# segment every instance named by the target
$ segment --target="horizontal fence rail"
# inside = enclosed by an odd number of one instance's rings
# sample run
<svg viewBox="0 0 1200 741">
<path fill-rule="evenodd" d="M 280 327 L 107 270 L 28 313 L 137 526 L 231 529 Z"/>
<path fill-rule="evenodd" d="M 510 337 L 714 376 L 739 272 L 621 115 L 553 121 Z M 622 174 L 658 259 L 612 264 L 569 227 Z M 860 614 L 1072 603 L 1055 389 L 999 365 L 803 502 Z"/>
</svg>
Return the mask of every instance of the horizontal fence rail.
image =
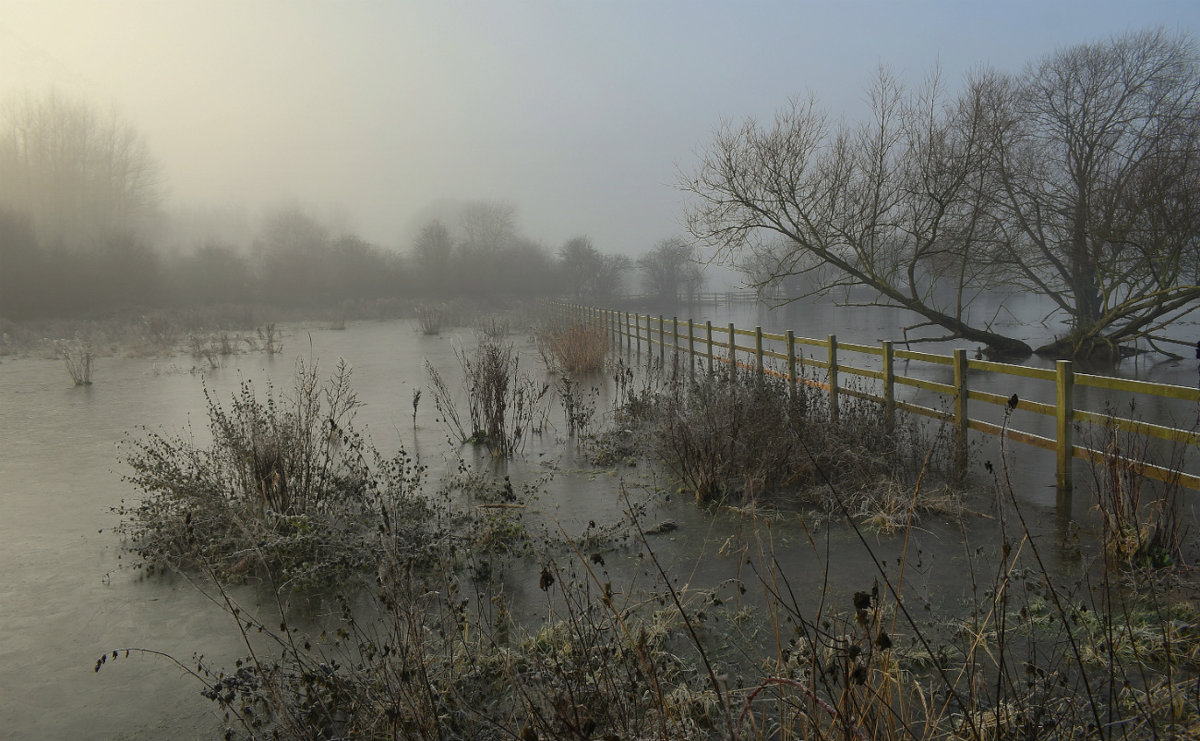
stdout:
<svg viewBox="0 0 1200 741">
<path fill-rule="evenodd" d="M 840 396 L 856 397 L 881 403 L 890 421 L 897 409 L 931 418 L 953 426 L 959 464 L 965 467 L 969 429 L 1056 452 L 1056 484 L 1060 492 L 1069 492 L 1073 486 L 1071 461 L 1076 458 L 1099 464 L 1113 458 L 1103 450 L 1076 443 L 1076 432 L 1082 425 L 1111 426 L 1122 432 L 1191 447 L 1200 442 L 1198 432 L 1075 407 L 1081 389 L 1094 388 L 1200 404 L 1200 389 L 1075 372 L 1072 361 L 1058 360 L 1054 370 L 968 358 L 965 350 L 955 350 L 952 355 L 941 355 L 896 348 L 889 340 L 877 346 L 840 342 L 834 334 L 822 339 L 797 336 L 790 330 L 781 334 L 693 320 L 626 312 L 568 303 L 554 303 L 555 308 L 574 321 L 587 323 L 606 331 L 614 345 L 632 352 L 657 354 L 659 359 L 687 357 L 691 373 L 700 365 L 711 373 L 718 363 L 729 367 L 731 376 L 740 368 L 786 380 L 790 388 L 802 384 L 829 393 L 831 422 L 837 421 Z M 1015 397 L 975 388 L 977 378 L 1022 377 L 1045 385 L 1046 393 L 1053 392 L 1054 403 Z M 1129 460 L 1140 475 L 1200 491 L 1200 476 L 1170 467 Z M 1003 410 L 1010 409 L 1053 420 L 1053 436 L 1014 428 Z M 897 361 L 933 368 L 943 381 L 897 373 Z M 933 403 L 897 399 L 897 386 L 934 396 Z M 800 372 L 807 367 L 825 371 L 825 381 L 806 377 Z M 989 408 L 1000 423 L 984 419 Z M 972 416 L 981 403 L 986 413 Z M 862 367 L 864 360 L 877 367 Z"/>
</svg>

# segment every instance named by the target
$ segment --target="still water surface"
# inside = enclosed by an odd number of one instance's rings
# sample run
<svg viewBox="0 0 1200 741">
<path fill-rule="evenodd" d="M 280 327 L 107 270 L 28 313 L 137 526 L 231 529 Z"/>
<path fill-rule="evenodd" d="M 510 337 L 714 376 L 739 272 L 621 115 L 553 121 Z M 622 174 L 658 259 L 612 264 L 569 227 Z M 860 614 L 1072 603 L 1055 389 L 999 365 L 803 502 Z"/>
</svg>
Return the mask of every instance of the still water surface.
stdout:
<svg viewBox="0 0 1200 741">
<path fill-rule="evenodd" d="M 353 324 L 344 331 L 291 327 L 282 356 L 238 355 L 218 370 L 193 375 L 191 358 L 100 358 L 92 387 L 75 388 L 58 361 L 34 358 L 0 358 L 0 676 L 0 738 L 210 738 L 220 723 L 209 703 L 198 696 L 199 685 L 168 661 L 136 656 L 110 663 L 97 675 L 92 669 L 101 653 L 126 646 L 167 652 L 189 665 L 194 652 L 222 667 L 244 652 L 225 612 L 183 578 L 139 580 L 137 571 L 125 567 L 112 509 L 135 493 L 122 480 L 118 443 L 143 426 L 175 432 L 190 425 L 199 439 L 208 435 L 202 383 L 226 400 L 244 378 L 286 389 L 296 358 L 318 361 L 327 371 L 342 357 L 353 367 L 353 384 L 364 404 L 356 421 L 385 454 L 402 444 L 437 471 L 455 462 L 427 391 L 413 427 L 412 390 L 425 385 L 427 360 L 457 381 L 454 342 L 474 343 L 470 329 L 424 338 L 407 322 Z M 556 471 L 540 507 L 546 518 L 574 534 L 590 519 L 608 523 L 621 518 L 616 484 L 625 476 L 653 480 L 649 471 L 591 471 L 549 432 L 507 471 L 518 481 Z M 750 537 L 745 519 L 729 512 L 706 516 L 681 495 L 665 502 L 660 495 L 649 517 L 676 519 L 682 526 L 662 547 L 671 573 L 705 584 L 745 576 L 740 559 L 715 553 L 731 535 Z M 926 521 L 916 543 L 926 555 L 910 584 L 933 603 L 955 600 L 962 567 L 958 525 Z M 697 318 L 823 337 L 846 313 L 811 307 L 766 315 L 751 307 L 708 307 Z M 821 583 L 800 528 L 783 519 L 773 526 L 781 560 L 801 591 Z M 1034 460 L 1017 468 L 1019 488 L 1048 534 L 1057 528 L 1044 460 Z M 895 313 L 866 311 L 835 331 L 847 341 L 867 343 L 895 335 Z M 852 590 L 870 569 L 868 557 L 852 546 L 850 533 L 833 531 L 830 543 L 847 554 L 835 560 L 833 578 Z M 1188 384 L 1196 372 L 1188 361 L 1135 371 L 1161 381 Z M 989 540 L 995 526 L 983 516 L 962 526 L 975 542 Z M 526 338 L 517 337 L 525 369 L 542 370 Z M 518 603 L 527 592 L 531 605 L 538 597 L 535 585 L 517 579 L 511 590 Z M 1078 553 L 1069 548 L 1054 556 L 1062 569 L 1079 569 Z M 876 544 L 885 559 L 898 556 L 900 543 L 881 536 Z M 236 595 L 249 605 L 260 598 L 247 588 Z M 599 379 L 601 411 L 608 405 L 603 379 Z M 1086 516 L 1086 503 L 1076 502 L 1077 515 Z M 560 428 L 561 411 L 550 415 Z M 806 333 L 802 324 L 823 329 Z"/>
</svg>

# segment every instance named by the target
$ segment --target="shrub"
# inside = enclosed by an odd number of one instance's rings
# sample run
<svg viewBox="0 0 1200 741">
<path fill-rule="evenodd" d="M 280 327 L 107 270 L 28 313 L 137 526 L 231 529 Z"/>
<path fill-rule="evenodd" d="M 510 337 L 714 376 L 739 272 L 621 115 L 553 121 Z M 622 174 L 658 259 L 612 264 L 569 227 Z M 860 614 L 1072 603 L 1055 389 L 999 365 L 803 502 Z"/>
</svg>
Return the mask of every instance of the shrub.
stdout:
<svg viewBox="0 0 1200 741">
<path fill-rule="evenodd" d="M 462 371 L 468 406 L 469 430 L 459 413 L 454 394 L 431 363 L 426 363 L 435 405 L 451 432 L 461 441 L 487 445 L 497 457 L 508 457 L 519 451 L 530 433 L 540 430 L 546 416 L 550 387 L 521 372 L 519 355 L 510 343 L 480 342 L 472 356 L 459 346 L 455 351 Z"/>
<path fill-rule="evenodd" d="M 478 341 L 483 342 L 499 342 L 508 336 L 510 332 L 510 323 L 507 318 L 493 314 L 486 314 L 477 320 L 475 331 Z"/>
<path fill-rule="evenodd" d="M 429 336 L 440 334 L 445 318 L 445 307 L 438 305 L 419 304 L 415 307 L 415 311 L 422 334 Z"/>
<path fill-rule="evenodd" d="M 1200 722 L 1195 696 L 1200 638 L 1195 605 L 1173 602 L 1151 579 L 1127 591 L 1094 570 L 1071 585 L 1048 571 L 1042 553 L 1047 536 L 1032 533 L 1012 488 L 997 475 L 996 541 L 967 545 L 953 567 L 966 596 L 949 619 L 934 615 L 921 585 L 920 534 L 908 519 L 901 537 L 885 544 L 864 535 L 852 513 L 854 500 L 835 484 L 824 485 L 867 564 L 849 583 L 838 583 L 849 550 L 844 542 L 834 552 L 827 537 L 791 538 L 753 514 L 715 550 L 730 559 L 731 578 L 708 590 L 692 584 L 693 573 L 667 573 L 639 521 L 646 511 L 621 488 L 621 503 L 636 537 L 626 550 L 589 526 L 582 537 L 532 547 L 518 518 L 523 498 L 511 481 L 464 475 L 458 482 L 472 502 L 499 506 L 448 538 L 425 538 L 424 551 L 414 547 L 423 532 L 402 524 L 411 499 L 392 497 L 378 509 L 373 606 L 339 596 L 328 623 L 299 631 L 285 615 L 269 620 L 242 610 L 221 593 L 248 654 L 227 671 L 212 668 L 202 656 L 180 668 L 197 678 L 231 724 L 250 738 L 319 739 L 469 738 L 572 739 L 619 738 L 830 740 L 834 739 L 1195 738 Z M 821 581 L 816 590 L 795 589 L 794 553 L 808 542 L 802 561 Z M 501 583 L 479 554 L 526 568 L 514 580 Z M 634 561 L 633 572 L 607 572 L 608 546 Z M 415 495 L 420 478 L 397 470 L 398 491 Z M 97 660 L 96 669 L 132 650 L 119 648 Z"/>
<path fill-rule="evenodd" d="M 626 393 L 620 424 L 641 423 L 646 430 L 650 454 L 665 464 L 675 477 L 702 501 L 738 500 L 746 504 L 764 496 L 796 491 L 824 497 L 826 479 L 860 493 L 868 500 L 875 494 L 888 492 L 881 482 L 898 481 L 915 482 L 928 443 L 922 440 L 914 424 L 901 418 L 889 426 L 881 405 L 850 397 L 841 402 L 837 423 L 830 421 L 828 395 L 800 382 L 790 393 L 785 380 L 740 368 L 732 376 L 726 368 L 712 374 L 702 374 L 693 382 L 678 374 L 638 393 Z M 864 517 L 872 517 L 874 508 L 869 500 L 858 502 Z"/>
<path fill-rule="evenodd" d="M 257 329 L 257 334 L 260 344 L 260 349 L 269 355 L 281 353 L 283 348 L 275 323 L 271 322 Z"/>
<path fill-rule="evenodd" d="M 192 357 L 196 359 L 202 359 L 206 361 L 209 369 L 215 369 L 221 366 L 221 358 L 218 345 L 214 342 L 194 334 L 189 336 L 189 350 Z"/>
<path fill-rule="evenodd" d="M 66 369 L 76 386 L 92 385 L 92 370 L 94 355 L 91 347 L 78 340 L 69 341 L 61 340 L 56 343 L 56 349 L 63 359 Z"/>
<path fill-rule="evenodd" d="M 358 401 L 350 385 L 350 369 L 342 362 L 329 380 L 321 382 L 315 366 L 297 365 L 291 396 L 277 394 L 271 386 L 262 400 L 247 380 L 226 407 L 205 389 L 212 443 L 205 448 L 196 444 L 192 435 L 172 435 L 147 431 L 142 438 L 125 440 L 123 460 L 133 471 L 125 478 L 144 494 L 139 504 L 121 510 L 124 531 L 145 565 L 152 569 L 203 567 L 226 581 L 263 575 L 290 588 L 333 583 L 357 574 L 374 564 L 373 528 L 385 505 L 398 499 L 406 501 L 405 518 L 419 521 L 425 508 L 415 496 L 423 473 L 402 454 L 385 461 L 352 426 Z"/>
</svg>

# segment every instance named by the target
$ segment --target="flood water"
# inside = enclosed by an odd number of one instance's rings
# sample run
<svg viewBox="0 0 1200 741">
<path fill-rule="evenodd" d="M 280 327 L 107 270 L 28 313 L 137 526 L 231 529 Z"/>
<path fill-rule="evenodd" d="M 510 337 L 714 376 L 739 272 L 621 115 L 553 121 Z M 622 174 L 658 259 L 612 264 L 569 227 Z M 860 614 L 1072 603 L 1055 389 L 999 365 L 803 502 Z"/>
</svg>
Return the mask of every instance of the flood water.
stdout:
<svg viewBox="0 0 1200 741">
<path fill-rule="evenodd" d="M 208 433 L 202 383 L 226 400 L 244 378 L 286 389 L 297 357 L 318 361 L 328 372 L 341 357 L 353 368 L 353 385 L 364 404 L 356 422 L 385 454 L 402 445 L 436 470 L 453 462 L 452 449 L 427 391 L 413 426 L 412 391 L 426 384 L 426 359 L 455 380 L 454 342 L 475 343 L 470 328 L 426 338 L 404 321 L 352 324 L 343 331 L 289 326 L 282 355 L 236 354 L 217 370 L 193 374 L 191 357 L 152 358 L 102 357 L 96 362 L 93 387 L 74 387 L 58 359 L 0 358 L 0 645 L 0 738 L 209 738 L 219 725 L 213 705 L 199 696 L 199 683 L 165 659 L 133 655 L 92 671 L 98 656 L 110 650 L 137 647 L 164 652 L 191 666 L 193 653 L 203 653 L 215 666 L 226 666 L 245 652 L 223 609 L 182 578 L 143 579 L 125 564 L 113 508 L 137 494 L 123 481 L 118 444 L 143 426 L 175 433 L 190 424 L 200 439 Z M 617 485 L 625 475 L 642 483 L 655 479 L 652 471 L 591 471 L 553 429 L 534 441 L 508 471 L 517 481 L 554 472 L 540 510 L 571 533 L 590 520 L 620 520 Z M 718 546 L 748 526 L 736 513 L 702 513 L 686 497 L 658 498 L 647 517 L 675 519 L 681 526 L 663 546 L 667 566 L 684 580 L 715 581 L 744 576 L 739 558 L 717 555 Z M 867 310 L 838 326 L 847 313 L 812 307 L 771 314 L 742 307 L 704 307 L 696 318 L 820 337 L 836 331 L 843 341 L 870 343 L 895 335 L 896 317 Z M 920 535 L 927 558 L 913 587 L 933 601 L 954 598 L 948 586 L 961 571 L 958 524 L 924 521 Z M 1037 453 L 1017 468 L 1019 489 L 1047 533 L 1055 530 L 1052 457 Z M 795 520 L 780 519 L 773 527 L 781 562 L 803 587 L 805 579 L 820 580 Z M 853 590 L 869 570 L 868 556 L 848 547 L 831 580 Z M 1195 363 L 1189 360 L 1134 370 L 1139 376 L 1185 385 L 1195 383 Z M 525 351 L 522 366 L 539 373 L 542 368 L 525 336 L 511 338 Z M 961 527 L 984 540 L 994 525 L 979 517 Z M 879 536 L 880 556 L 896 558 L 900 542 Z M 834 549 L 851 542 L 850 533 L 836 530 L 829 535 Z M 1063 551 L 1059 566 L 1079 569 L 1077 553 Z M 248 588 L 235 595 L 250 605 L 260 598 Z M 1076 515 L 1084 517 L 1088 505 L 1082 496 L 1075 503 Z M 598 408 L 607 408 L 603 379 L 594 379 L 602 388 Z M 550 415 L 561 429 L 561 411 Z M 524 585 L 513 585 L 518 601 Z"/>
</svg>

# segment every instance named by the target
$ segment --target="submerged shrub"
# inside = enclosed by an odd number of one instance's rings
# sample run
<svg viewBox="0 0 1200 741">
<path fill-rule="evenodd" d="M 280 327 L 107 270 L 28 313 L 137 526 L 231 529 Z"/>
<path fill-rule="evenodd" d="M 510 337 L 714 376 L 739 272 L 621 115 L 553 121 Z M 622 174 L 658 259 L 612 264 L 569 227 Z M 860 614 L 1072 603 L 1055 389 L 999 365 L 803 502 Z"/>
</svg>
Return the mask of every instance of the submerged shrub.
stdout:
<svg viewBox="0 0 1200 741">
<path fill-rule="evenodd" d="M 473 354 L 469 354 L 461 347 L 456 348 L 456 354 L 462 371 L 468 406 L 468 423 L 459 413 L 455 394 L 432 364 L 426 363 L 435 405 L 447 425 L 460 441 L 487 445 L 496 457 L 508 457 L 520 451 L 530 433 L 540 430 L 548 411 L 550 385 L 538 381 L 521 371 L 519 354 L 510 343 L 484 341 L 478 344 Z"/>
<path fill-rule="evenodd" d="M 639 423 L 648 428 L 651 452 L 701 501 L 723 500 L 730 497 L 748 502 L 768 493 L 821 491 L 827 480 L 855 491 L 889 481 L 915 480 L 927 446 L 914 426 L 901 418 L 889 424 L 880 405 L 850 397 L 842 400 L 836 422 L 831 421 L 827 394 L 801 383 L 789 391 L 785 380 L 740 369 L 732 375 L 723 369 L 716 373 L 699 375 L 694 382 L 679 375 L 625 396 L 625 408 L 617 420 L 622 424 Z"/>
<path fill-rule="evenodd" d="M 298 365 L 290 396 L 278 394 L 270 385 L 263 399 L 246 380 L 226 407 L 206 388 L 211 445 L 199 446 L 192 436 L 149 432 L 139 439 L 126 439 L 123 460 L 133 471 L 125 478 L 144 494 L 139 504 L 122 508 L 123 528 L 134 549 L 150 569 L 204 567 L 220 578 L 237 580 L 260 574 L 295 587 L 334 582 L 367 569 L 373 563 L 373 529 L 384 508 L 404 500 L 403 516 L 418 524 L 426 510 L 418 494 L 423 472 L 402 453 L 385 461 L 352 426 L 359 403 L 350 384 L 350 368 L 341 362 L 332 377 L 322 383 L 315 366 Z M 414 534 L 413 548 L 422 543 Z"/>
<path fill-rule="evenodd" d="M 430 336 L 439 334 L 444 323 L 446 311 L 444 307 L 439 305 L 418 304 L 415 308 L 415 311 L 422 334 Z"/>
<path fill-rule="evenodd" d="M 79 340 L 68 341 L 62 340 L 55 343 L 56 349 L 63 359 L 66 368 L 75 385 L 92 385 L 92 366 L 94 358 L 94 354 L 91 347 Z"/>
</svg>

